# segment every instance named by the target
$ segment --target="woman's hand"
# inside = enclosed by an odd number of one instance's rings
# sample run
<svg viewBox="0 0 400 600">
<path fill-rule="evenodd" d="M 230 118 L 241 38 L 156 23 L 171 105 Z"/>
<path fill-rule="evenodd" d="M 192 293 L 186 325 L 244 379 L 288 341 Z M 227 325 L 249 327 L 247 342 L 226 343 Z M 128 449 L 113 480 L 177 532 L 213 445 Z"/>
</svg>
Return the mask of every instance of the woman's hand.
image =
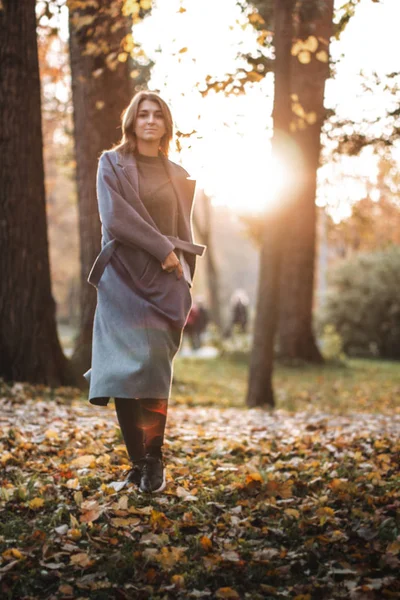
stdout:
<svg viewBox="0 0 400 600">
<path fill-rule="evenodd" d="M 173 272 L 175 269 L 178 280 L 182 277 L 183 269 L 181 264 L 177 256 L 174 251 L 171 251 L 169 255 L 166 258 L 161 264 L 162 268 L 168 272 Z"/>
</svg>

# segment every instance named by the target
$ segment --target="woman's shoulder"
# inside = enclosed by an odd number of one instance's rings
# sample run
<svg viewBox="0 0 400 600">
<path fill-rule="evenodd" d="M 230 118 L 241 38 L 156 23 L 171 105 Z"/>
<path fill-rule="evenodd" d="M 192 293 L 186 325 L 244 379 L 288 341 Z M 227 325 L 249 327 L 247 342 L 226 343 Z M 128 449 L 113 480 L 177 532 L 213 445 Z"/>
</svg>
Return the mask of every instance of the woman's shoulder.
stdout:
<svg viewBox="0 0 400 600">
<path fill-rule="evenodd" d="M 176 175 L 187 178 L 190 177 L 189 173 L 183 167 L 177 163 L 174 162 L 169 159 L 168 158 L 168 162 L 170 166 L 174 171 L 176 174 Z"/>
<path fill-rule="evenodd" d="M 104 150 L 100 155 L 98 161 L 99 159 L 99 165 L 103 166 L 112 163 L 110 164 L 114 165 L 118 162 L 119 158 L 119 154 L 117 149 L 107 149 L 109 150 Z"/>
</svg>

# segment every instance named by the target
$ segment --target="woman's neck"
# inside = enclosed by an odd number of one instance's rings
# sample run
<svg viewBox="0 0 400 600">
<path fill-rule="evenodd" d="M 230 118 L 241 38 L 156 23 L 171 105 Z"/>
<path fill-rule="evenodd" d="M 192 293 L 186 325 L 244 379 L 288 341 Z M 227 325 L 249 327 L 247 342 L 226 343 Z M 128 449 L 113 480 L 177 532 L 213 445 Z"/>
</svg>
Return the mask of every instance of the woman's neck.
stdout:
<svg viewBox="0 0 400 600">
<path fill-rule="evenodd" d="M 140 139 L 137 143 L 137 152 L 142 155 L 152 157 L 157 157 L 158 155 L 159 149 L 158 140 L 156 144 L 152 143 L 151 142 L 147 143 Z"/>
</svg>

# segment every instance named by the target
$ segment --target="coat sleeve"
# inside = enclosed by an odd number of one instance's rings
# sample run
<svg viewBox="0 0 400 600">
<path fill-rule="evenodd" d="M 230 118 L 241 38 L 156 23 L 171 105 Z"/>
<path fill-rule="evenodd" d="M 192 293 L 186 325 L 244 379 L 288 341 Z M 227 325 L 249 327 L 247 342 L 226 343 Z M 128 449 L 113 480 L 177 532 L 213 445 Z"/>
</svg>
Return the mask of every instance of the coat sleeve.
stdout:
<svg viewBox="0 0 400 600">
<path fill-rule="evenodd" d="M 118 182 L 112 166 L 108 164 L 104 154 L 99 161 L 97 176 L 97 198 L 101 223 L 110 233 L 116 239 L 122 244 L 135 247 L 139 247 L 147 251 L 162 262 L 174 248 L 173 243 L 142 218 L 138 213 L 124 198 L 120 192 Z"/>
</svg>

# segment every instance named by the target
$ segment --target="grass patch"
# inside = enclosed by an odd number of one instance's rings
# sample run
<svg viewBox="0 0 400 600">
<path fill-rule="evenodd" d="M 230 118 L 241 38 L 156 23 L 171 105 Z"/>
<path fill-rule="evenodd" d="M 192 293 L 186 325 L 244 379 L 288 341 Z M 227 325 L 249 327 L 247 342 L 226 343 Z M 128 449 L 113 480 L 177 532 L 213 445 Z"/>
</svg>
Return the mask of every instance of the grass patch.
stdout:
<svg viewBox="0 0 400 600">
<path fill-rule="evenodd" d="M 344 414 L 355 411 L 376 412 L 387 414 L 400 413 L 400 364 L 396 362 L 361 359 L 350 359 L 342 366 L 328 364 L 321 366 L 305 365 L 293 367 L 278 364 L 275 369 L 274 378 L 276 401 L 276 408 L 291 412 L 307 410 L 325 411 Z M 172 401 L 178 404 L 244 408 L 247 385 L 248 371 L 247 361 L 233 357 L 226 357 L 215 359 L 178 358 L 175 362 L 174 381 L 172 396 Z"/>
</svg>

